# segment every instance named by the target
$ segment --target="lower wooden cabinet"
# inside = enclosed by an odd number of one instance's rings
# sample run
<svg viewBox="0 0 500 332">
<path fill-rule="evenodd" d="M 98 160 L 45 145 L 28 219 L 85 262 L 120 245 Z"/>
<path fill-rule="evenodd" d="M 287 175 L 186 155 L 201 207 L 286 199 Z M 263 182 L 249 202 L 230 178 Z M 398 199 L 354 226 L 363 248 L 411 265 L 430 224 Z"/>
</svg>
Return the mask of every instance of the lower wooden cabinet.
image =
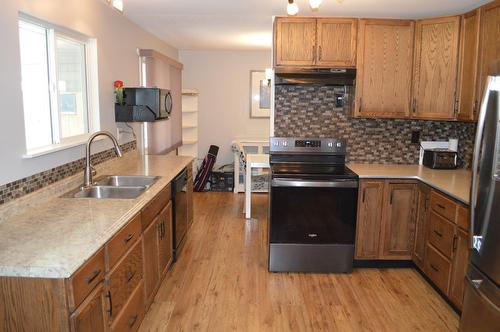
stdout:
<svg viewBox="0 0 500 332">
<path fill-rule="evenodd" d="M 424 264 L 426 248 L 427 236 L 427 226 L 430 214 L 430 198 L 431 188 L 424 184 L 419 184 L 417 192 L 417 207 L 416 214 L 415 237 L 415 242 L 413 252 L 413 261 L 422 271 L 424 268 Z"/>
<path fill-rule="evenodd" d="M 380 242 L 381 246 L 380 258 L 385 259 L 390 259 L 411 260 L 414 243 L 415 223 L 415 195 L 417 183 L 401 183 L 389 181 L 386 184 L 386 191 L 385 195 L 386 201 L 384 205 L 385 210 L 381 233 L 381 238 Z"/>
<path fill-rule="evenodd" d="M 462 308 L 465 286 L 465 278 L 469 257 L 469 245 L 470 247 L 469 233 L 457 227 L 454 243 L 454 256 L 452 264 L 450 287 L 449 288 L 449 297 L 454 304 L 461 310 Z"/>
<path fill-rule="evenodd" d="M 88 297 L 76 311 L 72 314 L 70 319 L 71 323 L 71 328 L 73 331 L 86 332 L 100 332 L 106 330 L 106 325 L 104 311 L 104 303 L 103 298 L 104 292 L 102 282 Z"/>
<path fill-rule="evenodd" d="M 406 260 L 411 259 L 414 244 L 416 183 L 412 181 L 372 180 L 362 180 L 360 187 L 360 202 L 358 206 L 358 216 L 356 242 L 356 259 L 367 259 Z"/>
<path fill-rule="evenodd" d="M 132 294 L 123 311 L 113 324 L 110 331 L 116 332 L 137 331 L 143 319 L 145 314 L 143 290 L 143 283 L 141 282 L 136 288 Z"/>
<path fill-rule="evenodd" d="M 445 295 L 448 291 L 449 279 L 451 268 L 451 261 L 431 245 L 428 243 L 427 248 L 424 272 L 435 284 Z"/>
<path fill-rule="evenodd" d="M 358 209 L 357 227 L 355 251 L 355 257 L 358 259 L 377 259 L 379 254 L 379 249 L 380 233 L 382 218 L 382 207 L 384 192 L 384 181 L 377 181 L 363 180 L 360 184 L 360 193 Z"/>
<path fill-rule="evenodd" d="M 157 290 L 162 279 L 166 273 L 172 262 L 172 255 L 173 251 L 172 246 L 172 205 L 171 201 L 159 213 L 150 224 L 143 234 L 144 271 L 144 294 L 145 298 L 144 303 L 147 309 L 152 303 Z"/>
</svg>

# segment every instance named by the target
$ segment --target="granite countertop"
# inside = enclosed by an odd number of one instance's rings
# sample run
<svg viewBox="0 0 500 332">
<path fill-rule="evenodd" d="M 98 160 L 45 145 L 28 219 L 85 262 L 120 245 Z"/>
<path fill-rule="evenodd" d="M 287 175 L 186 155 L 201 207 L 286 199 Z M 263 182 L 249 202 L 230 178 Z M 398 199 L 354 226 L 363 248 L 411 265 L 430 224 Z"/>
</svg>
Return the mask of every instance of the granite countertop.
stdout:
<svg viewBox="0 0 500 332">
<path fill-rule="evenodd" d="M 82 180 L 82 174 L 78 174 L 55 184 L 58 190 L 48 189 L 40 193 L 34 192 L 29 198 L 17 200 L 0 209 L 0 214 L 5 214 L 0 223 L 0 276 L 55 278 L 68 278 L 81 266 L 135 215 L 179 173 L 192 161 L 192 157 L 168 156 L 141 156 L 134 151 L 121 158 L 97 166 L 98 175 L 147 175 L 160 176 L 159 180 L 140 196 L 136 199 L 106 199 L 102 200 L 86 199 L 60 198 L 61 194 L 75 188 Z"/>
<path fill-rule="evenodd" d="M 458 200 L 467 205 L 469 204 L 470 187 L 471 177 L 471 171 L 462 169 L 454 170 L 440 170 L 432 169 L 419 165 L 373 164 L 348 164 L 349 168 L 359 175 L 360 179 L 367 178 L 402 179 L 417 179 L 434 188 Z"/>
</svg>

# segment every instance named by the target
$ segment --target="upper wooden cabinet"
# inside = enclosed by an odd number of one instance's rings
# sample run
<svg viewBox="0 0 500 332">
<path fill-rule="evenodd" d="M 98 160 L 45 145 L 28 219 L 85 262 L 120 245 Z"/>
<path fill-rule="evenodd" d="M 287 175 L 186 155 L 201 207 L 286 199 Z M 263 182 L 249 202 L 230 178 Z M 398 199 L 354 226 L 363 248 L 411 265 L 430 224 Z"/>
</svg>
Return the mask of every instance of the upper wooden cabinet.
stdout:
<svg viewBox="0 0 500 332">
<path fill-rule="evenodd" d="M 460 26 L 460 16 L 418 20 L 416 24 L 415 43 L 415 56 L 413 74 L 413 93 L 412 118 L 450 120 L 455 119 L 456 107 L 456 88 Z"/>
<path fill-rule="evenodd" d="M 480 10 L 475 10 L 462 16 L 460 51 L 460 58 L 458 86 L 458 108 L 457 119 L 467 121 L 476 120 L 479 106 L 477 86 L 478 54 L 479 50 Z"/>
<path fill-rule="evenodd" d="M 324 67 L 353 67 L 357 64 L 355 62 L 356 56 L 356 47 L 357 25 L 356 19 L 326 18 L 317 19 L 317 58 L 316 65 Z"/>
<path fill-rule="evenodd" d="M 407 20 L 395 20 L 361 19 L 359 23 L 359 29 L 357 53 L 357 78 L 355 112 L 355 116 L 360 117 L 395 118 L 402 118 L 409 117 L 410 113 L 414 34 L 414 22 Z"/>
<path fill-rule="evenodd" d="M 308 18 L 276 18 L 275 33 L 275 64 L 283 66 L 310 66 L 314 65 L 316 58 L 316 20 Z"/>
<path fill-rule="evenodd" d="M 488 75 L 491 74 L 491 66 L 496 62 L 500 62 L 500 1 L 498 0 L 482 6 L 480 12 L 480 22 L 479 61 L 477 93 L 480 102 L 485 89 L 486 80 Z"/>
<path fill-rule="evenodd" d="M 329 67 L 355 67 L 356 48 L 357 19 L 325 18 L 318 19 L 314 18 L 299 18 L 277 17 L 275 23 L 274 47 L 275 55 L 275 66 Z"/>
</svg>

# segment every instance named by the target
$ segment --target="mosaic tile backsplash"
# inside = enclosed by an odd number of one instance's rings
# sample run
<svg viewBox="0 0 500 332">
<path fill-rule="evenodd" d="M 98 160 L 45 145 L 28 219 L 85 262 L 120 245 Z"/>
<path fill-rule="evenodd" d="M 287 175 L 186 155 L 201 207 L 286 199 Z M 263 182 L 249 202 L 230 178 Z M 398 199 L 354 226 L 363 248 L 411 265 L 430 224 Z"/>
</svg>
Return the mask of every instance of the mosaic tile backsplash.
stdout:
<svg viewBox="0 0 500 332">
<path fill-rule="evenodd" d="M 83 172 L 85 165 L 85 157 L 77 160 L 51 169 L 4 185 L 0 186 L 0 205 L 21 197 L 56 182 L 80 172 L 82 173 L 82 182 L 83 180 Z M 91 161 L 92 165 L 96 165 L 116 157 L 114 149 L 113 148 L 91 155 Z M 124 153 L 137 149 L 136 141 L 131 141 L 120 146 L 123 153 Z"/>
<path fill-rule="evenodd" d="M 275 136 L 296 137 L 335 137 L 347 139 L 348 148 L 348 161 L 362 163 L 375 163 L 418 164 L 420 148 L 418 144 L 411 144 L 411 131 L 416 130 L 421 130 L 420 141 L 430 141 L 447 140 L 451 138 L 459 138 L 459 156 L 463 159 L 465 168 L 470 168 L 472 158 L 475 127 L 475 123 L 445 122 L 441 121 L 364 119 L 352 118 L 348 109 L 335 108 L 335 98 L 333 87 L 317 86 L 276 86 L 275 97 Z"/>
</svg>

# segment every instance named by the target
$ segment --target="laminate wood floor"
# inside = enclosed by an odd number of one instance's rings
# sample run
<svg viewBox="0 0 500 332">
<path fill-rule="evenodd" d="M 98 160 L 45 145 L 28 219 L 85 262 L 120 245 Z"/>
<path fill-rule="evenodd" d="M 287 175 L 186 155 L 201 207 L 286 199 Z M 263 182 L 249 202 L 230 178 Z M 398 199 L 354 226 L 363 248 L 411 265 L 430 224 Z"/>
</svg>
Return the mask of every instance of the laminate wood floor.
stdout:
<svg viewBox="0 0 500 332">
<path fill-rule="evenodd" d="M 459 320 L 458 316 L 421 276 L 414 269 L 357 269 L 351 274 L 325 274 L 269 273 L 267 269 L 267 194 L 253 195 L 253 220 L 245 221 L 243 214 L 244 195 L 229 193 L 195 193 L 195 220 L 189 232 L 187 241 L 178 261 L 169 272 L 141 326 L 141 331 L 457 331 Z"/>
</svg>

